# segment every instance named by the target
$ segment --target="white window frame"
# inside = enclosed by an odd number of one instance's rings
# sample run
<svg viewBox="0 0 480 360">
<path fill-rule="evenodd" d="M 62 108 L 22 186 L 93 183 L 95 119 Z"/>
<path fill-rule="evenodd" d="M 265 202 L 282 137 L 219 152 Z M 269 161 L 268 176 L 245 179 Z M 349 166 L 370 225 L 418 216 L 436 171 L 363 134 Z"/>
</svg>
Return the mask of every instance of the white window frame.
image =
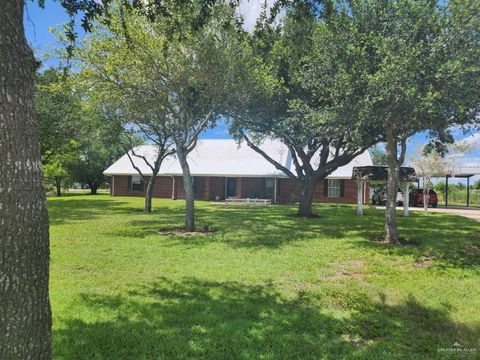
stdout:
<svg viewBox="0 0 480 360">
<path fill-rule="evenodd" d="M 327 192 L 327 197 L 341 197 L 341 180 L 339 179 L 327 179 L 328 183 Z"/>
</svg>

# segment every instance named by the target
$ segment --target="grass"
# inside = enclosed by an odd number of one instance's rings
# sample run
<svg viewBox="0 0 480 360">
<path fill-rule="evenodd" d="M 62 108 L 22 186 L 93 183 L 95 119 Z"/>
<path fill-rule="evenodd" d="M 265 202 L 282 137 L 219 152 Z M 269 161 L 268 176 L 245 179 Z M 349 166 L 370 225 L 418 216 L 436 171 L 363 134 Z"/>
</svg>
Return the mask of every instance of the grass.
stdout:
<svg viewBox="0 0 480 360">
<path fill-rule="evenodd" d="M 54 359 L 410 359 L 443 358 L 437 349 L 449 347 L 456 342 L 480 352 L 480 223 L 464 218 L 436 213 L 412 213 L 409 219 L 399 218 L 399 228 L 403 237 L 418 242 L 420 246 L 390 246 L 369 241 L 382 235 L 383 212 L 369 207 L 364 217 L 356 217 L 354 207 L 342 205 L 323 205 L 316 208 L 322 217 L 315 219 L 302 219 L 289 216 L 295 209 L 289 206 L 253 207 L 215 205 L 203 202 L 197 202 L 198 226 L 208 225 L 216 231 L 204 236 L 159 235 L 157 230 L 180 226 L 183 221 L 183 205 L 182 201 L 154 200 L 154 214 L 142 213 L 143 199 L 77 195 L 49 199 L 51 230 L 51 294 L 54 322 Z"/>
</svg>

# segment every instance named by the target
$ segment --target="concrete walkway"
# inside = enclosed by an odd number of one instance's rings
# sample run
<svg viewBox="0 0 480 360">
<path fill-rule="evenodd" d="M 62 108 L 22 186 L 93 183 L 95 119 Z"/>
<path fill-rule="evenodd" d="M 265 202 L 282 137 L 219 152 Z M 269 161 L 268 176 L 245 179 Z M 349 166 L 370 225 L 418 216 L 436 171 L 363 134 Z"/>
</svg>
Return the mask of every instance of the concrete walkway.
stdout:
<svg viewBox="0 0 480 360">
<path fill-rule="evenodd" d="M 436 212 L 445 213 L 462 216 L 473 219 L 480 222 L 480 208 L 455 207 L 447 207 L 449 208 L 441 207 L 433 208 L 429 207 L 428 212 Z M 409 210 L 412 211 L 424 211 L 423 207 L 410 207 Z M 404 207 L 397 207 L 397 210 L 402 211 Z M 375 208 L 385 209 L 385 206 L 379 206 Z"/>
</svg>

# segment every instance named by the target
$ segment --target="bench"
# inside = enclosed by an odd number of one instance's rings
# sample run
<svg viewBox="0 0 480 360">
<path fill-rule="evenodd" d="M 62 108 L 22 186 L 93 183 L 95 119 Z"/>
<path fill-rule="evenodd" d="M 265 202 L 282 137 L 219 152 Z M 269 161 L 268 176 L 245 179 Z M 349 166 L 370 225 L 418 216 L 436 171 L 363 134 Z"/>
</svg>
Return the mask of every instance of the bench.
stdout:
<svg viewBox="0 0 480 360">
<path fill-rule="evenodd" d="M 226 199 L 225 200 L 225 204 L 242 205 L 271 205 L 272 201 L 271 199 L 267 199 L 249 198 L 228 198 Z"/>
</svg>

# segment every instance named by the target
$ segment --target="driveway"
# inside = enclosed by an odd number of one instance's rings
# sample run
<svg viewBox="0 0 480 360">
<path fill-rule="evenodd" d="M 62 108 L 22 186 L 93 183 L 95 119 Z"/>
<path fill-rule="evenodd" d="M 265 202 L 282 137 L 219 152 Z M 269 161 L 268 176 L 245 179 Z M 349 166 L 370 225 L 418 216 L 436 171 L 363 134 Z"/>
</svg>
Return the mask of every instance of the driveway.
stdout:
<svg viewBox="0 0 480 360">
<path fill-rule="evenodd" d="M 429 208 L 428 211 L 433 212 L 447 213 L 449 214 L 462 216 L 473 219 L 480 222 L 480 208 L 455 207 L 447 207 L 449 208 L 441 207 L 436 208 Z M 409 211 L 424 211 L 423 207 L 409 207 Z M 385 209 L 385 206 L 376 207 L 380 209 Z M 403 207 L 397 207 L 397 210 L 403 210 Z"/>
</svg>

